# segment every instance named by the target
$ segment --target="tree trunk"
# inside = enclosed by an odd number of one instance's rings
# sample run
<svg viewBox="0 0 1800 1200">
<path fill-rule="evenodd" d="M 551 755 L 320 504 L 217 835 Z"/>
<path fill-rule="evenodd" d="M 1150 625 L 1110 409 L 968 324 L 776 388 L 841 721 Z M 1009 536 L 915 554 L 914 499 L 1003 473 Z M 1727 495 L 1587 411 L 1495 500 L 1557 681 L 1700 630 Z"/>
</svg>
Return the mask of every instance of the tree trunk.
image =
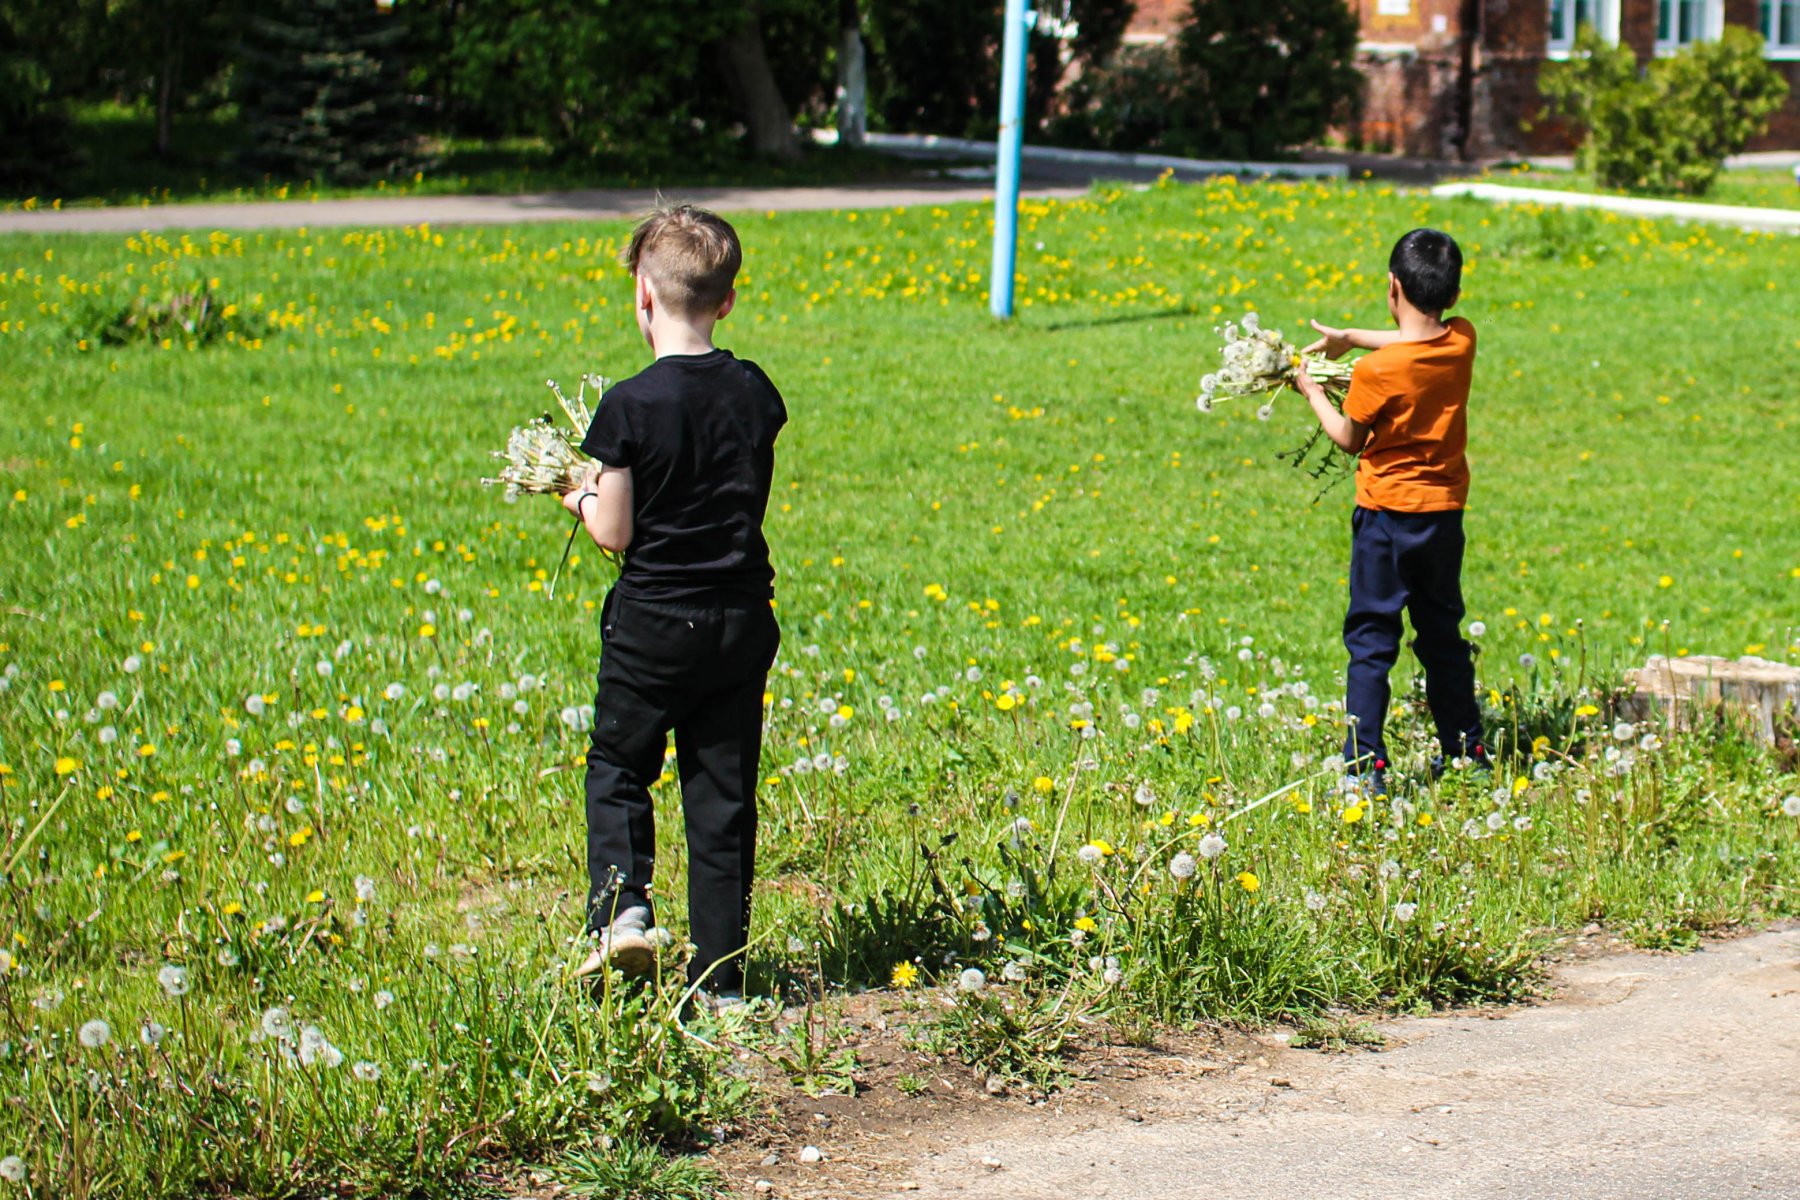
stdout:
<svg viewBox="0 0 1800 1200">
<path fill-rule="evenodd" d="M 166 160 L 172 155 L 172 116 L 176 75 L 178 71 L 178 56 L 172 51 L 164 55 L 156 82 L 156 151 L 158 158 Z"/>
<path fill-rule="evenodd" d="M 748 130 L 753 151 L 760 156 L 790 161 L 798 158 L 800 153 L 790 112 L 778 89 L 768 62 L 757 5 L 751 4 L 739 25 L 721 42 L 720 53 L 728 84 L 735 97 Z"/>
<path fill-rule="evenodd" d="M 867 83 L 865 51 L 860 29 L 860 17 L 857 0 L 840 0 L 840 41 L 838 53 L 838 104 L 837 125 L 840 145 L 861 146 L 866 143 L 867 109 Z"/>
</svg>

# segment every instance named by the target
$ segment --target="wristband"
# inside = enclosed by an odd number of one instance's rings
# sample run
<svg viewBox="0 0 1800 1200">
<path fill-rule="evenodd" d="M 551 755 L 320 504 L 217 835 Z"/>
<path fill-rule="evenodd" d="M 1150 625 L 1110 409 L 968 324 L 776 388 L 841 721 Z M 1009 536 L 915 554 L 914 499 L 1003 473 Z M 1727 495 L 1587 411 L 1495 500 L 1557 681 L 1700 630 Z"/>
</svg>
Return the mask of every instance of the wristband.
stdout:
<svg viewBox="0 0 1800 1200">
<path fill-rule="evenodd" d="M 585 513 L 584 506 L 587 499 L 597 497 L 597 493 L 590 491 L 583 491 L 578 498 L 577 503 L 577 510 L 578 518 L 585 522 Z"/>
</svg>

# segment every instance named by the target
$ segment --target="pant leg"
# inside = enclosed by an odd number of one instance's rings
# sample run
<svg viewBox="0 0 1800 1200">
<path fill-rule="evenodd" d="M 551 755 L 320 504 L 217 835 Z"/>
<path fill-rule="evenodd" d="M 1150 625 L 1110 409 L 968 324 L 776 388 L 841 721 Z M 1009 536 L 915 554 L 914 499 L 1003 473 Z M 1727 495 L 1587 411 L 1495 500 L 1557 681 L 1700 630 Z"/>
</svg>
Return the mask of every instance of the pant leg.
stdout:
<svg viewBox="0 0 1800 1200">
<path fill-rule="evenodd" d="M 1484 734 L 1475 689 L 1472 649 L 1461 633 L 1465 609 L 1460 582 L 1465 541 L 1460 510 L 1422 515 L 1400 556 L 1400 569 L 1408 594 L 1408 613 L 1416 635 L 1412 648 L 1425 670 L 1427 696 L 1442 752 L 1447 756 L 1470 755 L 1483 742 Z"/>
<path fill-rule="evenodd" d="M 1386 766 L 1388 758 L 1382 732 L 1391 696 L 1389 674 L 1396 661 L 1403 630 L 1401 614 L 1406 602 L 1406 593 L 1397 568 L 1387 514 L 1358 507 L 1352 517 L 1353 534 L 1349 578 L 1349 604 L 1344 623 L 1344 642 L 1349 654 L 1346 685 L 1346 712 L 1352 723 L 1346 739 L 1344 753 L 1346 760 L 1366 769 Z"/>
<path fill-rule="evenodd" d="M 649 906 L 655 851 L 654 811 L 648 788 L 659 777 L 671 726 L 669 680 L 647 663 L 629 600 L 610 595 L 602 617 L 603 645 L 585 777 L 589 886 L 587 919 L 590 930 L 604 929 L 617 911 L 635 905 Z"/>
<path fill-rule="evenodd" d="M 709 991 L 735 990 L 743 987 L 744 949 L 748 941 L 757 823 L 756 797 L 762 740 L 763 694 L 779 636 L 773 614 L 764 605 L 758 609 L 727 608 L 722 612 L 718 655 L 713 666 L 718 685 L 701 696 L 684 712 L 675 729 L 688 848 L 690 930 L 697 950 L 689 969 L 691 981 L 705 977 Z"/>
</svg>

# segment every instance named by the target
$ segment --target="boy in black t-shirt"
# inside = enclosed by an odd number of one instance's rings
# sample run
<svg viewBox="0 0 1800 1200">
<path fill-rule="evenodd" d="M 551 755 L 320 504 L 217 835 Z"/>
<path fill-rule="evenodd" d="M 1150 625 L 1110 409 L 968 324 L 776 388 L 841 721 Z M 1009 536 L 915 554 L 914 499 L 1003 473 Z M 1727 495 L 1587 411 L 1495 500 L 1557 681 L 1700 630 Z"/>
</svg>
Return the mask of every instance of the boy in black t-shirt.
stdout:
<svg viewBox="0 0 1800 1200">
<path fill-rule="evenodd" d="M 787 416 L 780 394 L 760 368 L 712 345 L 713 326 L 733 309 L 741 249 L 733 227 L 712 213 L 685 205 L 660 209 L 635 230 L 624 258 L 634 277 L 638 324 L 656 357 L 652 366 L 608 389 L 581 447 L 601 465 L 562 502 L 601 547 L 624 553 L 624 566 L 602 609 L 602 652 L 586 776 L 589 875 L 588 923 L 599 944 L 579 972 L 587 975 L 610 964 L 630 974 L 649 969 L 655 836 L 649 787 L 662 772 L 668 734 L 674 731 L 689 856 L 689 916 L 696 950 L 689 975 L 718 996 L 741 994 L 753 871 L 764 687 L 780 638 L 771 606 L 773 575 L 762 527 L 771 484 L 774 442 Z"/>
</svg>

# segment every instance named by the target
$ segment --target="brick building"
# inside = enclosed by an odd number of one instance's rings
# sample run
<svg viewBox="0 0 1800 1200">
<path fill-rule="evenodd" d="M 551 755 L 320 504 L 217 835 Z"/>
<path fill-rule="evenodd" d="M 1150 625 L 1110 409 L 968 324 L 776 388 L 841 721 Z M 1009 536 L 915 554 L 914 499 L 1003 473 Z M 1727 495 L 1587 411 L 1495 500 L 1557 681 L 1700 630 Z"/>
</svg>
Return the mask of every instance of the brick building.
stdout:
<svg viewBox="0 0 1800 1200">
<path fill-rule="evenodd" d="M 1578 25 L 1591 24 L 1606 37 L 1631 47 L 1642 61 L 1718 35 L 1725 23 L 1748 26 L 1764 34 L 1767 55 L 1790 83 L 1789 101 L 1752 149 L 1800 148 L 1800 0 L 1347 0 L 1359 11 L 1362 33 L 1359 62 L 1368 84 L 1359 134 L 1369 147 L 1428 157 L 1481 157 L 1566 150 L 1566 139 L 1554 125 L 1536 120 L 1544 107 L 1536 85 L 1542 63 L 1568 55 Z M 1186 0 L 1139 0 L 1140 12 L 1132 31 L 1139 40 L 1156 40 L 1186 16 Z"/>
</svg>

